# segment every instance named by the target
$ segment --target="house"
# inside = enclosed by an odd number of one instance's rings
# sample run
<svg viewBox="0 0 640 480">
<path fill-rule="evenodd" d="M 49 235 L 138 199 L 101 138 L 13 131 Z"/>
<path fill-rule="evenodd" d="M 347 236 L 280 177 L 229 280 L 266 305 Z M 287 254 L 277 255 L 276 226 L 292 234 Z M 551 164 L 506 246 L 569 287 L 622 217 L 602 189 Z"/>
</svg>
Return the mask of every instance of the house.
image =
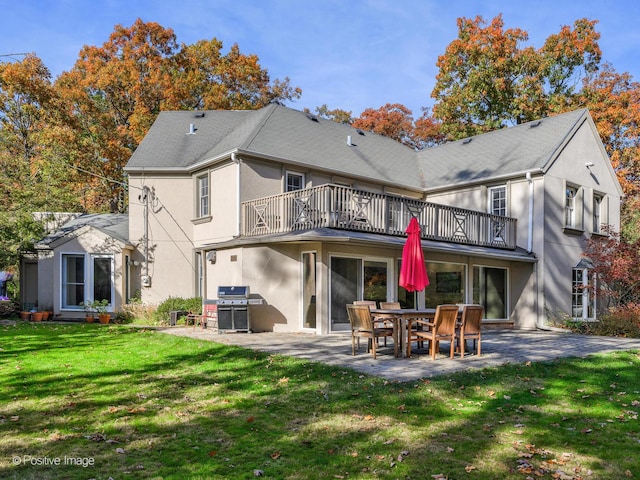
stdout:
<svg viewBox="0 0 640 480">
<path fill-rule="evenodd" d="M 584 109 L 480 135 L 418 152 L 390 139 L 272 103 L 257 111 L 178 111 L 161 113 L 125 168 L 129 178 L 128 235 L 112 243 L 123 249 L 113 270 L 114 306 L 137 290 L 145 303 L 156 304 L 171 296 L 216 298 L 218 286 L 245 285 L 264 303 L 250 307 L 252 331 L 306 331 L 324 334 L 348 330 L 345 304 L 357 299 L 398 300 L 405 306 L 434 306 L 441 303 L 473 302 L 485 305 L 486 323 L 519 328 L 544 327 L 552 317 L 595 318 L 598 302 L 584 286 L 590 283 L 589 264 L 582 256 L 587 238 L 602 234 L 605 223 L 619 231 L 621 189 L 588 111 Z M 420 222 L 430 284 L 424 292 L 410 293 L 398 286 L 399 265 L 408 221 L 414 215 Z M 70 287 L 59 269 L 52 278 L 58 285 L 54 297 Z M 63 316 L 73 313 L 69 303 L 59 302 Z M 51 250 L 54 258 L 65 255 L 54 242 Z M 65 261 L 53 260 L 53 269 L 60 268 Z"/>
<path fill-rule="evenodd" d="M 67 318 L 84 318 L 84 304 L 94 300 L 106 299 L 109 303 L 111 312 L 127 300 L 120 295 L 130 288 L 128 284 L 129 260 L 134 248 L 128 241 L 128 214 L 48 214 L 49 223 L 57 224 L 56 219 L 64 218 L 66 220 L 57 228 L 48 225 L 53 230 L 35 245 L 36 250 L 37 270 L 27 266 L 35 260 L 23 257 L 22 270 L 28 272 L 27 281 L 37 284 L 37 300 L 33 303 L 34 307 L 53 311 L 55 316 Z"/>
</svg>

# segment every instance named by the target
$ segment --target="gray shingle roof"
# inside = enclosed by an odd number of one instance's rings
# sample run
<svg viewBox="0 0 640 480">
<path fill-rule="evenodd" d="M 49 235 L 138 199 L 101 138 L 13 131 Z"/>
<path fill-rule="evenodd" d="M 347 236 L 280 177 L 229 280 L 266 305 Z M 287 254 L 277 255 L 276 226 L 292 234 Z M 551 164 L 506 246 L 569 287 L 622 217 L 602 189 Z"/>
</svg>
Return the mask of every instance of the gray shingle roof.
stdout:
<svg viewBox="0 0 640 480">
<path fill-rule="evenodd" d="M 70 234 L 83 227 L 88 226 L 95 228 L 112 237 L 124 243 L 128 243 L 128 214 L 83 214 L 67 222 L 58 230 L 48 235 L 40 241 L 38 243 L 37 247 L 41 248 L 45 248 L 54 242 Z"/>
<path fill-rule="evenodd" d="M 575 111 L 472 137 L 422 151 L 417 153 L 426 181 L 427 188 L 435 188 L 468 183 L 487 181 L 493 178 L 522 174 L 528 171 L 546 171 L 566 143 L 578 127 L 588 116 L 587 109 L 580 109 Z"/>
<path fill-rule="evenodd" d="M 480 181 L 537 170 L 545 170 L 554 159 L 557 153 L 579 125 L 588 117 L 588 111 L 584 109 L 497 131 L 417 152 L 391 139 L 321 118 L 312 119 L 303 112 L 273 104 L 256 111 L 204 111 L 198 112 L 180 111 L 162 112 L 126 166 L 126 171 L 159 170 L 191 171 L 233 151 L 269 157 L 303 167 L 314 168 L 351 177 L 375 180 L 388 185 L 394 185 L 421 190 Z M 190 124 L 194 124 L 195 134 L 189 134 Z M 354 145 L 347 145 L 348 135 Z"/>
</svg>

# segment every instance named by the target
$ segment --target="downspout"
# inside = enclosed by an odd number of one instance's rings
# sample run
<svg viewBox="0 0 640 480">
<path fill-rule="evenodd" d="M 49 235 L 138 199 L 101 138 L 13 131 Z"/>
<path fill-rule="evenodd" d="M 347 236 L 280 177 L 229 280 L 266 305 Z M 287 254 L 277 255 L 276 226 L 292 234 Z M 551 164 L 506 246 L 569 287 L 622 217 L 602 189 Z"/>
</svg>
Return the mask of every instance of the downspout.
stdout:
<svg viewBox="0 0 640 480">
<path fill-rule="evenodd" d="M 236 227 L 236 231 L 234 237 L 239 237 L 241 233 L 241 207 L 240 176 L 240 160 L 236 157 L 236 153 L 232 151 L 231 156 L 232 162 L 236 164 Z"/>
<path fill-rule="evenodd" d="M 534 203 L 534 187 L 532 178 L 530 172 L 526 172 L 526 178 L 529 184 L 529 203 L 528 226 L 528 239 L 527 252 L 531 253 L 533 249 L 533 221 L 534 209 L 533 211 Z"/>
<path fill-rule="evenodd" d="M 532 254 L 533 248 L 533 230 L 534 208 L 534 186 L 531 172 L 527 171 L 525 177 L 529 184 L 528 227 L 527 252 Z M 536 329 L 549 329 L 544 324 L 544 322 L 539 310 L 539 287 L 538 266 L 538 262 L 534 262 L 534 301 L 533 310 L 536 316 Z"/>
</svg>

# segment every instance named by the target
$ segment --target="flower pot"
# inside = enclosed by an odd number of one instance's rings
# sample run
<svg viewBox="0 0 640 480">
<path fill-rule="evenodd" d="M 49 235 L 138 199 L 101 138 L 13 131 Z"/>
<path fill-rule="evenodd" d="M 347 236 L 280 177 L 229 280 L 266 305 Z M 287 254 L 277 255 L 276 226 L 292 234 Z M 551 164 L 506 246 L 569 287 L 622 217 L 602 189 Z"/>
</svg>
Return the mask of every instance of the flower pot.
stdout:
<svg viewBox="0 0 640 480">
<path fill-rule="evenodd" d="M 89 315 L 87 315 L 86 318 L 85 317 L 87 323 L 94 323 L 95 319 L 93 316 Z"/>
<path fill-rule="evenodd" d="M 31 320 L 35 322 L 39 322 L 42 321 L 44 313 L 42 312 L 33 312 L 31 315 Z"/>
<path fill-rule="evenodd" d="M 51 316 L 51 312 L 49 311 L 43 311 L 43 316 L 42 320 L 45 321 L 49 320 L 50 316 Z"/>
<path fill-rule="evenodd" d="M 110 314 L 106 313 L 104 314 L 99 314 L 99 322 L 102 324 L 108 324 L 110 320 L 111 317 Z"/>
<path fill-rule="evenodd" d="M 27 311 L 22 311 L 20 314 L 22 320 L 29 321 L 31 318 L 31 312 Z"/>
</svg>

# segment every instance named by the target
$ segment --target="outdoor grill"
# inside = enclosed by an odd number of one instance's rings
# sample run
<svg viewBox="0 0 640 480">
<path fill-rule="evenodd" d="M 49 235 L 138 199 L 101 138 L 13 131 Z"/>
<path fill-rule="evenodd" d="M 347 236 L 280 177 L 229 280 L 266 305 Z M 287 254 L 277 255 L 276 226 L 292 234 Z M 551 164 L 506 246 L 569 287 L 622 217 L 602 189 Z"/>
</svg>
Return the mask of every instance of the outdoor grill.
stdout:
<svg viewBox="0 0 640 480">
<path fill-rule="evenodd" d="M 219 286 L 217 292 L 217 299 L 205 302 L 217 305 L 217 312 L 218 330 L 225 331 L 242 331 L 251 332 L 250 312 L 249 305 L 259 305 L 263 303 L 262 298 L 250 298 L 250 291 L 249 286 Z"/>
</svg>

